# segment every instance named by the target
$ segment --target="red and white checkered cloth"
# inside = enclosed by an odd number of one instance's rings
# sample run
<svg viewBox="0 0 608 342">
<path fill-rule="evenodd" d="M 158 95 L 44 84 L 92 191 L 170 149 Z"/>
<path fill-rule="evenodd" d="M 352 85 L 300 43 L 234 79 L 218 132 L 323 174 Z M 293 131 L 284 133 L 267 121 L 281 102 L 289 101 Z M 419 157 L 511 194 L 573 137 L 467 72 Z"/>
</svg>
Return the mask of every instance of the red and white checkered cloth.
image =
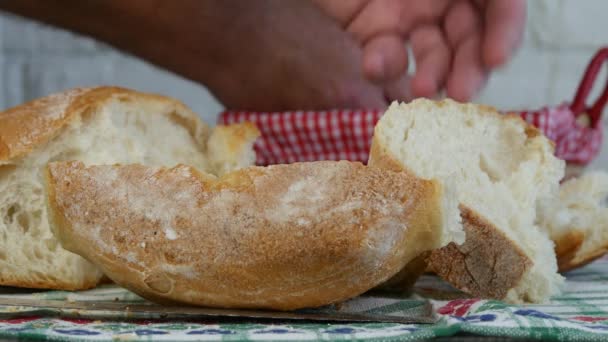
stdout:
<svg viewBox="0 0 608 342">
<path fill-rule="evenodd" d="M 261 133 L 261 137 L 254 146 L 257 154 L 257 164 L 262 165 L 288 163 L 304 161 L 337 160 L 367 161 L 374 127 L 382 114 L 378 111 L 355 111 L 344 110 L 340 111 L 322 111 L 318 112 L 306 111 L 264 113 L 252 112 L 224 112 L 220 117 L 220 123 L 229 124 L 248 121 L 256 124 Z"/>
<path fill-rule="evenodd" d="M 221 114 L 219 123 L 228 124 L 248 121 L 257 125 L 261 132 L 261 137 L 255 144 L 258 165 L 263 165 L 322 160 L 346 160 L 367 162 L 375 125 L 383 113 L 379 111 L 360 111 L 338 110 L 317 112 L 307 111 L 275 112 L 271 113 L 261 112 L 228 111 Z M 547 108 L 532 112 L 520 112 L 522 118 L 539 129 L 556 144 L 556 155 L 570 163 L 584 164 L 590 162 L 598 154 L 602 141 L 602 133 L 601 124 L 596 127 L 584 127 L 577 124 L 576 117 L 567 103 L 557 107 Z"/>
<path fill-rule="evenodd" d="M 520 114 L 524 120 L 538 128 L 550 139 L 555 142 L 555 152 L 556 156 L 570 163 L 581 164 L 586 164 L 590 162 L 599 154 L 603 139 L 602 123 L 592 124 L 588 126 L 583 126 L 577 123 L 577 116 L 573 113 L 569 104 L 565 103 L 557 107 L 547 107 L 535 112 L 521 112 Z"/>
</svg>

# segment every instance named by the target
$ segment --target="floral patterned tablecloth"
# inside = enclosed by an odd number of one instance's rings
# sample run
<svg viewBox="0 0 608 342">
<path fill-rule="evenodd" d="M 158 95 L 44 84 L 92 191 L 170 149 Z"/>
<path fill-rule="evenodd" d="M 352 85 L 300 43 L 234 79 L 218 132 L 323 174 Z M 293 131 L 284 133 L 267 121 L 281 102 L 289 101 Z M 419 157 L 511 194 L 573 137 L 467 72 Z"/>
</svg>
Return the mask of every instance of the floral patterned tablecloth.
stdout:
<svg viewBox="0 0 608 342">
<path fill-rule="evenodd" d="M 526 337 L 531 339 L 561 341 L 608 341 L 608 258 L 603 258 L 585 267 L 567 274 L 567 282 L 563 293 L 544 305 L 511 306 L 498 301 L 490 301 L 467 298 L 432 276 L 425 276 L 417 284 L 416 293 L 413 297 L 396 301 L 387 301 L 369 308 L 373 311 L 385 313 L 411 308 L 413 302 L 426 298 L 430 299 L 440 319 L 434 324 L 357 323 L 347 324 L 327 324 L 323 323 L 251 321 L 247 322 L 226 320 L 210 321 L 121 321 L 120 317 L 111 321 L 102 321 L 31 316 L 26 312 L 16 312 L 14 307 L 0 307 L 0 314 L 11 312 L 26 316 L 0 320 L 0 338 L 17 338 L 80 341 L 140 340 L 179 341 L 201 340 L 254 341 L 286 340 L 297 341 L 328 340 L 404 341 L 467 334 L 510 337 Z M 74 302 L 84 300 L 105 301 L 142 302 L 143 300 L 131 293 L 115 286 L 104 286 L 94 290 L 77 293 L 59 292 L 0 294 L 0 297 L 32 297 L 49 300 L 61 299 Z"/>
</svg>

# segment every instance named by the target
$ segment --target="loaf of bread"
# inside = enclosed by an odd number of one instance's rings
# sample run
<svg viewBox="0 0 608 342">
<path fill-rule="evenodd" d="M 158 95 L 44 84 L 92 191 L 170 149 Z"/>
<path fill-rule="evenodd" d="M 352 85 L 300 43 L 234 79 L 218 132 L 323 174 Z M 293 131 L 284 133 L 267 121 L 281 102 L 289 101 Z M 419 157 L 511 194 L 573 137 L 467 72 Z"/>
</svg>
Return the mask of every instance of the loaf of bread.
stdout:
<svg viewBox="0 0 608 342">
<path fill-rule="evenodd" d="M 592 171 L 583 174 L 579 177 L 570 179 L 564 182 L 560 187 L 559 197 L 546 201 L 539 211 L 539 226 L 547 230 L 556 245 L 555 250 L 557 256 L 559 271 L 564 272 L 582 266 L 604 255 L 608 250 L 608 209 L 605 204 L 608 196 L 608 173 L 601 171 Z"/>
<path fill-rule="evenodd" d="M 404 173 L 366 167 L 359 163 L 326 161 L 239 169 L 218 178 L 188 166 L 179 166 L 171 169 L 138 165 L 86 166 L 79 162 L 59 162 L 48 164 L 48 194 L 53 230 L 64 248 L 81 255 L 99 267 L 114 282 L 146 298 L 160 303 L 175 302 L 222 308 L 254 308 L 288 310 L 336 303 L 361 294 L 394 275 L 417 255 L 462 237 L 457 201 L 446 196 L 437 182 L 416 179 Z"/>
<path fill-rule="evenodd" d="M 76 290 L 96 286 L 102 275 L 101 271 L 79 256 L 64 250 L 49 229 L 44 191 L 44 168 L 49 161 L 68 160 L 80 160 L 87 164 L 135 163 L 172 166 L 182 163 L 188 163 L 208 172 L 219 174 L 235 168 L 251 165 L 255 157 L 252 147 L 253 141 L 259 134 L 255 127 L 247 124 L 211 129 L 199 120 L 197 116 L 178 101 L 169 98 L 109 87 L 75 89 L 30 102 L 0 113 L 0 285 L 36 288 Z"/>
<path fill-rule="evenodd" d="M 535 224 L 537 208 L 542 201 L 557 194 L 559 183 L 564 173 L 564 162 L 553 156 L 553 144 L 537 130 L 514 115 L 502 115 L 492 108 L 470 104 L 462 104 L 449 100 L 438 102 L 422 99 L 406 104 L 393 103 L 376 126 L 369 165 L 395 170 L 401 168 L 419 178 L 434 179 L 454 184 L 458 197 L 467 241 L 461 245 L 454 243 L 431 253 L 427 260 L 427 267 L 456 287 L 477 297 L 503 299 L 510 302 L 544 302 L 552 295 L 559 292 L 563 279 L 557 272 L 557 265 L 552 240 Z"/>
</svg>

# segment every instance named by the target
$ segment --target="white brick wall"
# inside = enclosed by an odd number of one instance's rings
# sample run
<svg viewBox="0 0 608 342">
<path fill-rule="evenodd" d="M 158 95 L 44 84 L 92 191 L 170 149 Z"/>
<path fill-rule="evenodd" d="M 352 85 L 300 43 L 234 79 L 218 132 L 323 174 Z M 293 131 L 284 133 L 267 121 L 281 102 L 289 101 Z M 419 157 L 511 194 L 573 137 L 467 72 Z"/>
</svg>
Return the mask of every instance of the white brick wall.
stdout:
<svg viewBox="0 0 608 342">
<path fill-rule="evenodd" d="M 545 105 L 551 105 L 571 100 L 589 61 L 600 46 L 608 46 L 608 22 L 605 18 L 605 13 L 608 13 L 608 1 L 602 0 L 577 1 L 573 0 L 528 0 L 528 24 L 522 49 L 508 66 L 493 75 L 487 87 L 477 100 L 503 108 L 533 108 Z M 604 75 L 600 77 L 592 95 L 598 95 L 606 74 L 604 69 Z"/>
<path fill-rule="evenodd" d="M 529 29 L 533 35 L 538 46 L 561 49 L 566 48 L 595 49 L 598 44 L 607 44 L 607 29 L 606 14 L 608 10 L 608 3 L 604 0 L 586 0 L 582 1 L 572 0 L 529 0 L 529 10 L 530 14 Z"/>
<path fill-rule="evenodd" d="M 4 85 L 0 93 L 0 107 L 5 108 L 64 88 L 100 84 L 113 84 L 166 94 L 180 99 L 190 106 L 211 124 L 222 107 L 203 87 L 118 52 L 93 40 L 10 16 L 0 16 L 0 78 Z M 527 30 L 523 46 L 511 63 L 503 69 L 493 74 L 486 87 L 476 101 L 507 109 L 535 108 L 571 100 L 583 72 L 589 60 L 599 47 L 608 44 L 608 0 L 528 0 L 529 15 Z M 608 165 L 608 156 L 605 163 L 601 157 L 602 165 Z M 594 95 L 600 90 L 597 85 Z"/>
<path fill-rule="evenodd" d="M 149 64 L 121 53 L 103 44 L 87 38 L 8 15 L 1 15 L 0 20 L 0 78 L 5 86 L 0 90 L 0 107 L 5 108 L 66 88 L 104 84 L 128 87 L 144 91 L 155 92 L 175 97 L 183 101 L 208 122 L 213 123 L 217 114 L 223 108 L 202 86 L 176 76 Z"/>
</svg>

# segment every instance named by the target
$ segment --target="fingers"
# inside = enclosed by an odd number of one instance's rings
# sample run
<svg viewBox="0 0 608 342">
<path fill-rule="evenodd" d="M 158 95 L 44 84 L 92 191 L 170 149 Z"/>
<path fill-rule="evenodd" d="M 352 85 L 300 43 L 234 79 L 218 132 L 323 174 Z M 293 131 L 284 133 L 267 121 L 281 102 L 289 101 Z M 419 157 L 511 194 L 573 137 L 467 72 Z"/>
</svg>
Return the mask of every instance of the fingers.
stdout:
<svg viewBox="0 0 608 342">
<path fill-rule="evenodd" d="M 382 0 L 370 1 L 358 0 L 350 2 L 323 0 L 316 0 L 350 15 L 338 19 L 343 23 L 350 20 L 346 28 L 364 47 L 363 70 L 366 77 L 374 82 L 385 84 L 385 92 L 390 98 L 421 97 L 432 97 L 445 87 L 449 96 L 461 101 L 470 100 L 485 83 L 490 70 L 503 64 L 510 58 L 522 39 L 526 13 L 525 0 L 434 0 L 424 1 Z M 407 50 L 404 42 L 409 38 L 416 61 L 416 74 L 409 80 L 404 76 L 408 67 Z M 442 27 L 437 24 L 440 20 L 444 21 Z"/>
<path fill-rule="evenodd" d="M 483 61 L 487 67 L 492 68 L 500 66 L 508 61 L 520 44 L 522 40 L 525 27 L 526 15 L 526 2 L 523 0 L 487 0 L 486 5 L 485 19 L 486 27 L 482 45 L 483 57 Z"/>
<path fill-rule="evenodd" d="M 365 109 L 372 110 L 383 109 L 387 106 L 387 102 L 383 87 L 373 83 L 364 78 L 360 69 L 353 65 L 353 68 L 347 68 L 350 70 L 349 74 L 340 73 L 342 77 L 336 78 L 331 76 L 333 70 L 327 70 L 326 74 L 329 76 L 329 82 L 320 88 L 316 83 L 316 88 L 324 92 L 319 98 L 327 102 L 321 105 L 326 109 Z"/>
<path fill-rule="evenodd" d="M 366 42 L 373 37 L 386 33 L 394 33 L 406 36 L 415 26 L 436 20 L 441 17 L 452 0 L 433 0 L 415 1 L 393 0 L 378 0 L 368 2 L 346 29 L 351 33 L 361 42 Z"/>
<path fill-rule="evenodd" d="M 396 79 L 407 71 L 408 63 L 408 59 L 407 48 L 402 38 L 398 35 L 393 34 L 391 35 L 383 35 L 375 37 L 368 42 L 364 47 L 363 66 L 363 70 L 366 77 L 375 82 L 389 82 Z"/>
<path fill-rule="evenodd" d="M 470 101 L 477 93 L 486 82 L 488 72 L 482 61 L 480 52 L 481 46 L 481 36 L 478 32 L 469 36 L 456 47 L 454 58 L 452 65 L 452 70 L 447 82 L 447 96 L 462 102 Z"/>
<path fill-rule="evenodd" d="M 428 25 L 419 28 L 414 31 L 411 36 L 411 42 L 416 64 L 416 72 L 412 80 L 411 89 L 413 95 L 417 97 L 433 97 L 442 89 L 450 68 L 451 53 L 450 49 L 439 27 L 434 25 Z"/>
<path fill-rule="evenodd" d="M 308 81 L 307 87 L 301 92 L 290 91 L 290 97 L 288 102 L 281 106 L 290 110 L 295 108 L 309 110 L 353 109 L 354 110 L 363 109 L 372 110 L 383 109 L 387 106 L 387 102 L 383 88 L 366 80 L 359 74 L 360 70 L 352 70 L 352 75 L 340 73 L 333 76 L 331 71 L 325 73 L 320 82 L 314 80 L 319 76 L 314 76 L 315 79 Z"/>
<path fill-rule="evenodd" d="M 407 74 L 403 73 L 400 77 L 393 81 L 385 85 L 385 97 L 387 102 L 389 103 L 393 101 L 403 101 L 407 102 L 412 101 L 414 97 L 411 91 L 411 77 Z"/>
<path fill-rule="evenodd" d="M 478 10 L 470 1 L 464 0 L 460 0 L 452 6 L 444 19 L 444 30 L 447 40 L 452 47 L 456 47 L 466 39 L 480 29 L 481 23 L 480 15 Z"/>
<path fill-rule="evenodd" d="M 486 69 L 481 60 L 481 36 L 482 22 L 479 9 L 469 1 L 462 0 L 457 2 L 451 7 L 444 20 L 444 28 L 447 40 L 454 52 L 454 58 L 452 62 L 450 74 L 447 83 L 447 88 L 448 96 L 460 101 L 468 101 L 475 95 L 484 83 L 486 78 Z"/>
</svg>

